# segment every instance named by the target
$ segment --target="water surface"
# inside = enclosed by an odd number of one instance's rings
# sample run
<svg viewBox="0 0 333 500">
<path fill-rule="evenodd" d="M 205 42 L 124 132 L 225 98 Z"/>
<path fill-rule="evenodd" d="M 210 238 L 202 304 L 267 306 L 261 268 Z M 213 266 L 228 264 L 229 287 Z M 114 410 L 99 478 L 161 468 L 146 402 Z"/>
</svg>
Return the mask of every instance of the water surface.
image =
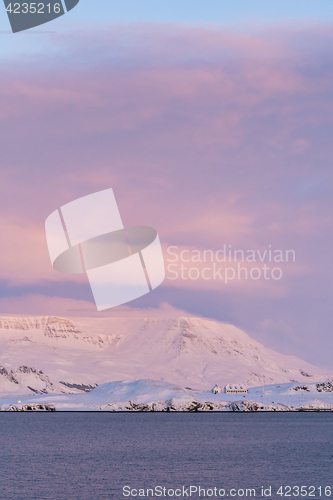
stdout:
<svg viewBox="0 0 333 500">
<path fill-rule="evenodd" d="M 204 488 L 224 488 L 228 494 L 231 488 L 256 488 L 257 498 L 261 498 L 260 491 L 261 486 L 273 486 L 272 498 L 289 498 L 276 495 L 277 488 L 281 485 L 333 486 L 333 413 L 63 413 L 0 413 L 1 479 L 1 499 L 29 500 L 36 499 L 76 500 L 123 499 L 123 486 L 127 485 L 134 489 L 155 487 L 178 488 L 194 485 Z M 302 498 L 320 498 L 317 489 L 314 496 Z M 199 498 L 194 493 L 191 498 Z"/>
</svg>

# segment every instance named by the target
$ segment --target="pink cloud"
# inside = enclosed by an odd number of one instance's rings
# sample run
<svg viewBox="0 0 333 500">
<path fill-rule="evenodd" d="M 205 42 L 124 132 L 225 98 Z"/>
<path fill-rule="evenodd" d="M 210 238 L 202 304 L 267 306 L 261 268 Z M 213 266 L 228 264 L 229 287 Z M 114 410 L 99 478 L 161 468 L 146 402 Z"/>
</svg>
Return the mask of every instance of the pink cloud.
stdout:
<svg viewBox="0 0 333 500">
<path fill-rule="evenodd" d="M 2 280 L 5 280 L 9 286 L 25 285 L 38 283 L 48 280 L 56 282 L 63 281 L 75 281 L 83 284 L 85 279 L 83 275 L 68 275 L 54 271 L 51 264 L 47 248 L 44 226 L 40 226 L 33 222 L 27 220 L 22 213 L 22 218 L 10 219 L 0 218 L 0 231 L 3 236 L 1 243 L 0 274 Z"/>
<path fill-rule="evenodd" d="M 126 306 L 121 306 L 101 312 L 97 311 L 95 305 L 91 302 L 55 296 L 51 297 L 40 294 L 31 294 L 21 297 L 14 297 L 0 298 L 0 305 L 1 315 L 44 315 L 48 316 L 53 315 L 67 317 L 94 317 L 98 318 L 112 316 L 120 317 L 124 316 L 143 317 L 167 317 L 169 318 L 183 316 L 194 316 L 190 312 L 174 307 L 166 303 L 162 303 L 156 308 L 151 307 L 145 308 L 141 308 Z"/>
<path fill-rule="evenodd" d="M 323 235 L 332 225 L 326 201 L 317 196 L 309 200 L 297 191 L 299 181 L 311 176 L 314 170 L 324 185 L 331 181 L 329 143 L 321 144 L 331 124 L 331 73 L 317 61 L 326 62 L 319 41 L 324 36 L 329 46 L 333 30 L 327 29 L 323 34 L 313 27 L 296 32 L 283 28 L 251 34 L 224 33 L 216 27 L 185 28 L 179 25 L 157 26 L 113 27 L 112 31 L 101 30 L 88 37 L 79 32 L 69 37 L 50 35 L 59 49 L 55 69 L 42 65 L 44 55 L 29 69 L 4 67 L 0 82 L 0 119 L 2 123 L 3 176 L 0 188 L 2 213 L 1 227 L 4 238 L 1 250 L 0 277 L 11 285 L 38 283 L 44 281 L 82 280 L 76 276 L 56 274 L 50 266 L 44 238 L 44 220 L 51 212 L 63 204 L 85 194 L 113 186 L 125 224 L 146 224 L 157 228 L 164 244 L 188 245 L 194 247 L 218 248 L 225 243 L 245 247 L 275 245 L 302 249 L 300 265 L 320 267 L 318 260 L 304 245 L 304 238 Z M 306 38 L 311 39 L 317 51 L 315 58 L 308 54 Z"/>
</svg>

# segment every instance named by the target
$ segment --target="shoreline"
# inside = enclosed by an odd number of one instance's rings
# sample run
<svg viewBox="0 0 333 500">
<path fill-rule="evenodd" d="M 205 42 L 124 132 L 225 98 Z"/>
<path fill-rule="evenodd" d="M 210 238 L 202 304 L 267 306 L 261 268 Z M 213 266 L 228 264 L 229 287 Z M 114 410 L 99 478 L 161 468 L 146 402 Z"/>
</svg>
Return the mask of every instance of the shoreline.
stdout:
<svg viewBox="0 0 333 500">
<path fill-rule="evenodd" d="M 88 392 L 80 393 L 64 393 L 60 394 L 54 392 L 24 395 L 3 395 L 0 399 L 0 411 L 6 412 L 37 411 L 84 411 L 129 412 L 293 412 L 333 411 L 333 385 L 331 381 L 299 385 L 298 383 L 282 384 L 250 388 L 241 398 L 239 394 L 220 393 L 215 394 L 210 391 L 203 392 L 180 387 L 166 382 L 147 379 L 143 380 L 111 382 L 99 385 Z"/>
</svg>

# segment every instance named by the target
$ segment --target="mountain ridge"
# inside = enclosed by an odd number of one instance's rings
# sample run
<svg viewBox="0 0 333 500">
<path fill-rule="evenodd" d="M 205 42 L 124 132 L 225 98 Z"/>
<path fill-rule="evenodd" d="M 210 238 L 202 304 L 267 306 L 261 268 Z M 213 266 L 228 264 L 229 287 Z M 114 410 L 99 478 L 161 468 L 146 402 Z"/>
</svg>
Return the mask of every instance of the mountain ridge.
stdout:
<svg viewBox="0 0 333 500">
<path fill-rule="evenodd" d="M 20 388 L 26 393 L 32 390 L 42 391 L 74 392 L 105 383 L 120 380 L 153 379 L 201 390 L 213 387 L 216 383 L 222 387 L 227 383 L 244 383 L 249 387 L 266 384 L 298 382 L 312 382 L 329 379 L 331 374 L 296 357 L 284 355 L 265 347 L 235 326 L 208 319 L 181 315 L 177 317 L 138 317 L 66 318 L 54 316 L 0 316 L 0 365 L 9 373 L 24 367 L 43 373 L 48 378 L 50 383 L 35 387 L 21 377 Z M 0 394 L 9 394 L 8 381 L 4 385 L 4 376 L 0 372 Z M 19 387 L 12 387 L 16 394 Z"/>
</svg>

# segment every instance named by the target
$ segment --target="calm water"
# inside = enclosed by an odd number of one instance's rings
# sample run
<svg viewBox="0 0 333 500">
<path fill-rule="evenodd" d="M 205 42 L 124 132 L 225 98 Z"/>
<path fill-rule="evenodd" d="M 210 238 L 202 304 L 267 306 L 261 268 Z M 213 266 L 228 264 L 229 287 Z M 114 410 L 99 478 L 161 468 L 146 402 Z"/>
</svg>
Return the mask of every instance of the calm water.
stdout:
<svg viewBox="0 0 333 500">
<path fill-rule="evenodd" d="M 167 413 L 110 414 L 105 413 L 0 413 L 1 484 L 0 495 L 1 500 L 59 499 L 63 500 L 124 499 L 122 489 L 125 484 L 134 488 L 152 488 L 158 485 L 171 488 L 194 485 L 204 488 L 226 488 L 226 496 L 232 488 L 257 488 L 257 498 L 261 498 L 260 487 L 272 485 L 274 492 L 281 485 L 333 486 L 333 414 L 323 413 L 208 414 L 204 413 L 171 414 Z M 318 489 L 314 496 L 302 498 L 320 498 Z M 270 498 L 287 498 L 274 494 Z M 194 493 L 191 498 L 199 498 Z"/>
</svg>

